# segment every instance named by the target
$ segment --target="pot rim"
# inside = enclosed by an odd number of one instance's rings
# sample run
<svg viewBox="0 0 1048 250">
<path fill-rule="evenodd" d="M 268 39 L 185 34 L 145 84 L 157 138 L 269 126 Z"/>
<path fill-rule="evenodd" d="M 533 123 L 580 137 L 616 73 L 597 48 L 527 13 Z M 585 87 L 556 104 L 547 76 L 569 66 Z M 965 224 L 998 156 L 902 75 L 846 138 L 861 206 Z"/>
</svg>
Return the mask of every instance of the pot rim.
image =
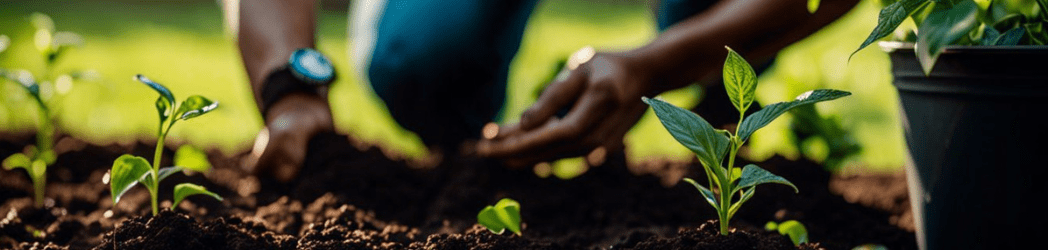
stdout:
<svg viewBox="0 0 1048 250">
<path fill-rule="evenodd" d="M 1035 52 L 1048 54 L 1048 45 L 1012 45 L 1006 46 L 984 45 L 950 45 L 943 47 L 942 54 L 965 53 L 1006 53 L 1010 52 L 1025 53 Z M 877 43 L 882 50 L 889 53 L 899 51 L 911 51 L 914 49 L 915 43 L 910 42 L 892 41 L 881 41 Z"/>
</svg>

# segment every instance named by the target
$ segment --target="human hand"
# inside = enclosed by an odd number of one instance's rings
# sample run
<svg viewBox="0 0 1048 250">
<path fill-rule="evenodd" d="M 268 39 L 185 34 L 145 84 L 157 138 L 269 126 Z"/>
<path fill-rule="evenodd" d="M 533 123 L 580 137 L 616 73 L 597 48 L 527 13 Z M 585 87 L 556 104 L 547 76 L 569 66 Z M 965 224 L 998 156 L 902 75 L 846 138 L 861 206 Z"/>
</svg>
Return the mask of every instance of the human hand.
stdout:
<svg viewBox="0 0 1048 250">
<path fill-rule="evenodd" d="M 640 118 L 647 107 L 641 100 L 641 96 L 648 95 L 652 78 L 649 68 L 626 55 L 597 53 L 591 59 L 572 70 L 566 78 L 554 82 L 541 94 L 536 103 L 523 113 L 519 123 L 500 128 L 485 126 L 484 137 L 476 146 L 477 155 L 506 159 L 507 164 L 514 167 L 520 167 L 561 158 L 585 155 L 591 152 L 620 150 L 623 146 L 623 136 Z M 569 107 L 570 111 L 561 119 L 554 115 L 560 110 Z"/>
<path fill-rule="evenodd" d="M 329 106 L 325 98 L 315 94 L 299 93 L 289 93 L 271 106 L 266 114 L 264 114 L 266 125 L 256 138 L 252 152 L 242 161 L 242 168 L 253 174 L 266 175 L 282 182 L 287 182 L 297 177 L 298 173 L 304 162 L 310 139 L 319 133 L 333 131 L 333 123 Z"/>
</svg>

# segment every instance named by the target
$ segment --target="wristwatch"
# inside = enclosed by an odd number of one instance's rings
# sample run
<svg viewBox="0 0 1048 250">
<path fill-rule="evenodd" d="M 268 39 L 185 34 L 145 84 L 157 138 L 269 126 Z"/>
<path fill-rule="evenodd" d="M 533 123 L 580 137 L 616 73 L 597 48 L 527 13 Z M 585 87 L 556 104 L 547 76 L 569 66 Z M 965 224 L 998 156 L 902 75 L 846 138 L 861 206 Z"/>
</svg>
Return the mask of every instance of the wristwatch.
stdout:
<svg viewBox="0 0 1048 250">
<path fill-rule="evenodd" d="M 319 52 L 313 49 L 307 48 L 302 48 L 294 51 L 289 58 L 287 63 L 273 72 L 268 76 L 263 84 L 261 92 L 262 110 L 263 117 L 271 105 L 287 94 L 299 92 L 306 93 L 323 94 L 328 86 L 335 80 L 335 70 L 329 59 Z"/>
</svg>

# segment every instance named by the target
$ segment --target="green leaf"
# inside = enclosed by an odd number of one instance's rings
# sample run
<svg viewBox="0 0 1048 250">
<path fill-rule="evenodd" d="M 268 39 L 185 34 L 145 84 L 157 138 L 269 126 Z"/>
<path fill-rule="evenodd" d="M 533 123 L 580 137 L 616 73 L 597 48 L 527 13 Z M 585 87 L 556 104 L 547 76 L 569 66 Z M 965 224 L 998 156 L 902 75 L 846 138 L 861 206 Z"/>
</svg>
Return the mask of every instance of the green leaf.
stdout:
<svg viewBox="0 0 1048 250">
<path fill-rule="evenodd" d="M 986 25 L 983 30 L 983 36 L 980 43 L 983 45 L 993 45 L 997 39 L 1001 36 L 1000 32 L 998 31 L 990 25 Z"/>
<path fill-rule="evenodd" d="M 33 96 L 38 99 L 40 95 L 40 87 L 36 82 L 33 74 L 25 70 L 13 70 L 8 72 L 3 76 L 10 80 L 18 83 L 28 92 Z"/>
<path fill-rule="evenodd" d="M 478 213 L 477 218 L 479 224 L 485 227 L 490 231 L 495 234 L 502 234 L 505 230 L 505 226 L 499 219 L 494 207 L 495 206 L 487 206 Z"/>
<path fill-rule="evenodd" d="M 166 167 L 159 169 L 158 174 L 158 178 L 162 181 L 171 175 L 178 172 L 185 170 L 184 168 L 177 166 L 169 166 L 171 167 Z"/>
<path fill-rule="evenodd" d="M 159 182 L 154 180 L 153 176 L 151 171 L 148 171 L 144 173 L 139 177 L 138 181 L 148 188 L 151 189 L 154 187 L 158 187 Z"/>
<path fill-rule="evenodd" d="M 521 221 L 520 214 L 520 206 L 517 201 L 507 198 L 503 198 L 493 206 L 486 206 L 477 216 L 478 223 L 485 227 L 494 234 L 502 234 L 506 228 L 518 235 L 521 235 L 521 229 L 520 225 Z"/>
<path fill-rule="evenodd" d="M 828 89 L 821 89 L 806 92 L 800 95 L 793 101 L 777 103 L 766 106 L 761 110 L 745 118 L 742 123 L 738 135 L 741 141 L 746 141 L 750 135 L 757 130 L 765 126 L 787 111 L 802 105 L 810 104 L 818 102 L 832 100 L 852 94 L 850 92 Z"/>
<path fill-rule="evenodd" d="M 35 85 L 35 80 L 32 74 L 25 70 L 4 70 L 0 67 L 0 77 L 4 78 L 17 83 L 33 95 L 38 97 L 39 93 L 39 87 Z"/>
<path fill-rule="evenodd" d="M 918 38 L 915 45 L 917 57 L 925 74 L 929 74 L 943 48 L 955 42 L 970 32 L 978 24 L 976 16 L 978 12 L 976 4 L 971 1 L 963 1 L 951 7 L 938 6 L 925 20 L 918 28 Z"/>
<path fill-rule="evenodd" d="M 974 1 L 981 12 L 982 11 L 987 11 L 989 7 L 992 2 L 992 0 L 974 0 Z"/>
<path fill-rule="evenodd" d="M 174 159 L 174 165 L 185 169 L 203 173 L 208 172 L 212 166 L 208 159 L 206 153 L 190 145 L 183 145 L 175 152 Z"/>
<path fill-rule="evenodd" d="M 1019 13 L 1011 13 L 998 18 L 994 21 L 992 25 L 996 28 L 1001 29 L 1007 29 L 1010 27 L 1015 27 L 1025 22 L 1026 18 L 1025 16 Z"/>
<path fill-rule="evenodd" d="M 745 190 L 739 200 L 732 204 L 728 212 L 728 218 L 730 218 L 734 216 L 734 215 L 742 205 L 743 204 L 747 201 L 754 196 L 756 188 L 752 187 L 750 188 Z"/>
<path fill-rule="evenodd" d="M 211 111 L 218 107 L 218 102 L 213 102 L 201 96 L 197 95 L 193 95 L 186 99 L 179 107 L 176 113 L 176 117 L 182 120 L 186 120 L 202 115 Z"/>
<path fill-rule="evenodd" d="M 518 235 L 521 235 L 521 229 L 520 206 L 518 202 L 514 200 L 508 198 L 504 198 L 495 204 L 495 210 L 499 217 L 501 221 L 505 222 L 506 228 Z"/>
<path fill-rule="evenodd" d="M 167 109 L 161 110 L 161 104 L 159 104 L 160 100 L 159 99 L 157 105 L 158 111 L 162 113 L 162 117 L 166 119 L 170 113 L 170 109 L 174 107 L 175 103 L 175 98 L 171 92 L 167 88 L 160 84 L 155 82 L 144 76 L 139 74 L 133 78 L 145 84 L 159 93 L 161 98 L 166 104 Z"/>
<path fill-rule="evenodd" d="M 659 120 L 674 138 L 683 145 L 692 151 L 697 154 L 698 158 L 708 170 L 711 170 L 717 176 L 725 176 L 723 168 L 721 166 L 721 161 L 726 153 L 730 143 L 730 139 L 726 136 L 718 132 L 706 121 L 695 113 L 678 107 L 657 99 L 641 98 L 646 103 L 651 105 Z"/>
<path fill-rule="evenodd" d="M 1022 37 L 1026 34 L 1026 30 L 1020 26 L 1009 30 L 995 39 L 993 45 L 1002 46 L 1006 46 L 1017 45 L 1021 41 Z"/>
<path fill-rule="evenodd" d="M 4 159 L 2 163 L 3 168 L 7 170 L 12 170 L 18 168 L 24 168 L 28 171 L 31 164 L 31 159 L 24 154 L 20 153 L 16 153 L 11 155 Z"/>
<path fill-rule="evenodd" d="M 737 192 L 745 188 L 756 186 L 760 184 L 771 183 L 776 183 L 790 186 L 794 188 L 796 192 L 800 192 L 798 188 L 786 179 L 769 172 L 753 164 L 748 164 L 743 168 L 742 175 L 739 180 L 739 182 L 732 191 L 732 193 Z"/>
<path fill-rule="evenodd" d="M 1048 0 L 1037 0 L 1039 6 L 1041 11 L 1040 15 L 1043 21 L 1048 21 Z"/>
<path fill-rule="evenodd" d="M 776 230 L 778 226 L 778 225 L 776 222 L 772 221 L 768 221 L 765 226 L 765 230 L 769 231 Z"/>
<path fill-rule="evenodd" d="M 171 206 L 172 209 L 176 208 L 181 201 L 185 198 L 192 195 L 207 195 L 212 197 L 220 201 L 223 200 L 221 197 L 214 193 L 207 190 L 203 187 L 195 184 L 189 183 L 183 183 L 176 185 L 174 189 L 173 202 Z"/>
<path fill-rule="evenodd" d="M 49 166 L 53 164 L 57 160 L 57 156 L 54 150 L 47 149 L 40 152 L 38 152 L 37 159 L 42 160 L 45 164 Z"/>
<path fill-rule="evenodd" d="M 757 77 L 755 71 L 751 66 L 744 58 L 729 47 L 724 47 L 729 51 L 723 67 L 723 76 L 725 88 L 728 95 L 734 106 L 742 113 L 748 108 L 755 98 L 755 92 L 757 85 Z"/>
<path fill-rule="evenodd" d="M 808 243 L 808 232 L 803 224 L 795 220 L 789 220 L 778 224 L 777 230 L 780 234 L 788 236 L 790 238 L 794 245 L 799 245 L 804 243 Z"/>
<path fill-rule="evenodd" d="M 849 61 L 852 56 L 877 40 L 889 35 L 908 17 L 928 1 L 926 0 L 899 0 L 887 6 L 881 10 L 878 16 L 878 24 L 864 42 L 849 56 Z"/>
<path fill-rule="evenodd" d="M 820 0 L 808 0 L 807 8 L 809 12 L 810 13 L 814 13 L 817 11 L 820 4 Z"/>
<path fill-rule="evenodd" d="M 169 118 L 172 111 L 172 107 L 171 107 L 169 102 L 162 95 L 156 99 L 155 105 L 158 112 L 158 116 L 161 126 Z"/>
<path fill-rule="evenodd" d="M 150 164 L 144 158 L 128 154 L 124 154 L 114 161 L 110 174 L 110 179 L 111 193 L 114 204 L 118 202 L 120 197 L 136 184 L 142 176 L 151 170 Z"/>
<path fill-rule="evenodd" d="M 712 206 L 716 209 L 720 209 L 719 203 L 714 193 L 709 189 L 703 186 L 692 179 L 688 178 L 683 178 L 684 181 L 694 186 L 711 206 Z"/>
</svg>

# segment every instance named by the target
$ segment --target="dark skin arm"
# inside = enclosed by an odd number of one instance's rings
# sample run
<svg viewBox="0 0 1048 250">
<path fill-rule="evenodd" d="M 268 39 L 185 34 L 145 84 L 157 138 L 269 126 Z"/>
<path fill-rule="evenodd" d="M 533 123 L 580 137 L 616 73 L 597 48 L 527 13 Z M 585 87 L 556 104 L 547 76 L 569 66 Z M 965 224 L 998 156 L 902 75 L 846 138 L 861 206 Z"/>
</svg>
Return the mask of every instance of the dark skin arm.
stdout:
<svg viewBox="0 0 1048 250">
<path fill-rule="evenodd" d="M 835 20 L 854 7 L 858 0 L 837 0 L 823 1 L 818 11 L 813 14 L 806 10 L 806 0 L 722 0 L 710 9 L 676 24 L 645 46 L 629 51 L 614 53 L 598 53 L 590 60 L 571 72 L 565 80 L 551 83 L 534 104 L 523 113 L 519 123 L 500 128 L 498 133 L 485 134 L 486 139 L 477 144 L 477 153 L 483 156 L 505 158 L 510 166 L 523 166 L 556 159 L 584 155 L 596 149 L 617 150 L 622 148 L 624 135 L 639 119 L 648 107 L 640 100 L 642 96 L 649 97 L 696 82 L 711 84 L 707 80 L 720 70 L 727 52 L 723 46 L 728 45 L 752 61 L 761 61 L 770 57 L 786 46 L 807 36 Z M 570 108 L 563 120 L 554 116 L 561 108 Z"/>
<path fill-rule="evenodd" d="M 315 0 L 256 0 L 240 4 L 240 20 L 238 43 L 244 65 L 249 77 L 256 104 L 261 105 L 260 93 L 268 75 L 285 64 L 293 51 L 299 48 L 314 47 L 315 15 Z M 244 167 L 252 173 L 267 174 L 281 181 L 289 181 L 295 177 L 305 158 L 307 145 L 310 138 L 321 132 L 334 130 L 326 95 L 303 93 L 293 93 L 284 96 L 273 104 L 263 116 L 266 126 L 257 138 L 252 152 L 244 161 Z"/>
</svg>

